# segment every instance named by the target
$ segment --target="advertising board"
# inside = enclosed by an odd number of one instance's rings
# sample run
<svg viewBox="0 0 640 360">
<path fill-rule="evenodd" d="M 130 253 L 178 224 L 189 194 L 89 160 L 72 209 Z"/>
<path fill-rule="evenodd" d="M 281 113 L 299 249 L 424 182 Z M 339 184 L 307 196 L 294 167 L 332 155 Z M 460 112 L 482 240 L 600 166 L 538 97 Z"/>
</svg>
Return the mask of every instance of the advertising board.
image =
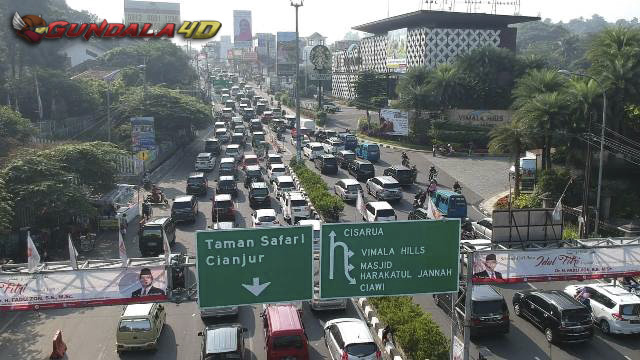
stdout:
<svg viewBox="0 0 640 360">
<path fill-rule="evenodd" d="M 291 76 L 295 74 L 297 61 L 296 54 L 296 37 L 295 32 L 277 32 L 277 76 Z"/>
<path fill-rule="evenodd" d="M 130 119 L 132 128 L 132 150 L 136 153 L 145 150 L 152 150 L 156 148 L 155 136 L 154 117 L 135 117 Z"/>
<path fill-rule="evenodd" d="M 404 28 L 396 30 L 388 31 L 387 37 L 386 58 L 386 62 L 387 68 L 394 72 L 406 72 L 407 66 L 407 28 Z"/>
<path fill-rule="evenodd" d="M 163 301 L 167 300 L 167 273 L 164 266 L 157 266 L 63 271 L 35 273 L 0 274 L 0 311 L 41 309 L 75 307 Z"/>
<path fill-rule="evenodd" d="M 623 246 L 602 248 L 563 248 L 520 251 L 502 250 L 475 252 L 473 258 L 473 283 L 508 283 L 548 281 L 584 280 L 611 277 L 636 276 L 640 274 L 640 245 Z"/>
<path fill-rule="evenodd" d="M 408 136 L 409 131 L 409 127 L 408 112 L 397 109 L 384 108 L 386 109 L 381 109 L 380 114 L 381 131 L 389 135 Z"/>
<path fill-rule="evenodd" d="M 553 214 L 554 208 L 534 208 L 530 209 L 497 209 L 492 212 L 492 242 L 503 244 L 547 243 L 562 241 L 563 223 L 562 215 L 558 218 L 554 218 Z"/>
<path fill-rule="evenodd" d="M 180 3 L 172 2 L 140 1 L 124 0 L 124 8 L 125 24 L 127 25 L 133 23 L 143 24 L 147 23 L 151 23 L 151 29 L 158 31 L 162 29 L 167 23 L 173 23 L 177 24 L 181 23 L 180 16 Z"/>
<path fill-rule="evenodd" d="M 233 10 L 234 22 L 234 47 L 250 48 L 252 44 L 252 22 L 251 11 L 245 10 Z"/>
</svg>

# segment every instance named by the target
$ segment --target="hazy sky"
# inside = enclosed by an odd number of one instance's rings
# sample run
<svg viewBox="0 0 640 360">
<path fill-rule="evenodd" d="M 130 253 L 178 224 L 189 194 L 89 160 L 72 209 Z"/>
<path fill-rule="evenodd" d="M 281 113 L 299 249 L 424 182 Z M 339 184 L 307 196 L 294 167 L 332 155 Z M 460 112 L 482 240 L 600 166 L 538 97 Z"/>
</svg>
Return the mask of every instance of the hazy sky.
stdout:
<svg viewBox="0 0 640 360">
<path fill-rule="evenodd" d="M 417 0 L 305 0 L 299 14 L 299 26 L 301 36 L 307 36 L 314 32 L 318 32 L 327 37 L 329 42 L 342 39 L 344 35 L 351 27 L 387 17 L 388 7 L 391 16 L 413 11 L 419 10 L 423 1 Z M 232 35 L 233 27 L 233 10 L 252 10 L 253 33 L 260 32 L 295 31 L 294 8 L 290 6 L 290 0 L 166 0 L 181 3 L 181 20 L 217 20 L 223 24 L 217 39 L 220 35 Z M 596 12 L 609 21 L 614 21 L 621 18 L 630 19 L 640 16 L 640 0 L 522 0 L 520 14 L 565 21 L 582 16 L 588 18 Z M 87 10 L 111 22 L 119 22 L 123 20 L 124 0 L 66 0 L 70 7 L 80 10 Z M 466 11 L 465 0 L 457 0 L 456 11 Z M 513 7 L 503 7 L 498 12 L 502 14 L 513 14 Z M 436 0 L 433 9 L 439 9 L 442 2 L 450 4 L 452 0 Z M 490 12 L 489 5 L 481 5 L 479 12 Z M 428 5 L 424 4 L 422 9 L 427 9 Z M 486 4 L 489 0 L 480 0 Z"/>
</svg>

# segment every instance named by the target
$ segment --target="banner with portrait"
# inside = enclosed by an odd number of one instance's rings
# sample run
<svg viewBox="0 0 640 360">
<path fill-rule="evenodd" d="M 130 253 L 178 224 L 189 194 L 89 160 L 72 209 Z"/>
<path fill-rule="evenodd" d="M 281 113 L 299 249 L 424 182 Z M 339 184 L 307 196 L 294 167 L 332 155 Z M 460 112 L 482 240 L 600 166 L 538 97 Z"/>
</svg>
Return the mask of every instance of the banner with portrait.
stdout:
<svg viewBox="0 0 640 360">
<path fill-rule="evenodd" d="M 162 301 L 167 301 L 167 272 L 164 266 L 157 266 L 63 271 L 32 273 L 0 274 L 0 311 L 24 310 L 92 306 Z"/>
<path fill-rule="evenodd" d="M 234 24 L 234 47 L 241 47 L 250 48 L 252 44 L 253 37 L 252 32 L 252 22 L 251 11 L 245 10 L 233 10 Z"/>
<path fill-rule="evenodd" d="M 409 130 L 409 125 L 408 112 L 397 109 L 383 108 L 380 112 L 380 131 L 389 135 L 408 136 Z"/>
<path fill-rule="evenodd" d="M 518 251 L 500 250 L 474 252 L 473 257 L 473 283 L 508 283 L 550 281 L 583 280 L 613 277 L 635 276 L 640 274 L 640 245 L 630 245 L 626 246 L 594 248 L 567 248 Z"/>
</svg>

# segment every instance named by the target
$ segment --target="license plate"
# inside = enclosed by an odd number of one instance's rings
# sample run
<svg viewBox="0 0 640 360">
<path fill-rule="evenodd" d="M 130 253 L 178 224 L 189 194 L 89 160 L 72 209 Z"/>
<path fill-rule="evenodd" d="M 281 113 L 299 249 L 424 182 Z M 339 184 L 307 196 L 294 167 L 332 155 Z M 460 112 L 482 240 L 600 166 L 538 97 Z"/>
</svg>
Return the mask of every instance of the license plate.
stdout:
<svg viewBox="0 0 640 360">
<path fill-rule="evenodd" d="M 640 324 L 640 320 L 630 320 L 630 323 L 633 324 Z"/>
</svg>

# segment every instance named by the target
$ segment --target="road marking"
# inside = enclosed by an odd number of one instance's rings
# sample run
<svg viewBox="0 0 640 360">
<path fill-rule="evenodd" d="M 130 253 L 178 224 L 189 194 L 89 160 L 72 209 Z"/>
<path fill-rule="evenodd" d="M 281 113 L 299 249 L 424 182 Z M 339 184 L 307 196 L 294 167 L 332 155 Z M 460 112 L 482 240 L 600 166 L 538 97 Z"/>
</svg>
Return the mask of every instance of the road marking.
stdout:
<svg viewBox="0 0 640 360">
<path fill-rule="evenodd" d="M 632 360 L 633 359 L 628 356 L 624 356 L 624 358 L 628 360 Z"/>
<path fill-rule="evenodd" d="M 527 283 L 527 285 L 531 287 L 533 289 L 537 290 L 537 286 L 536 288 L 533 284 L 530 283 Z"/>
<path fill-rule="evenodd" d="M 539 357 L 535 356 L 534 359 L 535 360 L 541 360 Z"/>
</svg>

